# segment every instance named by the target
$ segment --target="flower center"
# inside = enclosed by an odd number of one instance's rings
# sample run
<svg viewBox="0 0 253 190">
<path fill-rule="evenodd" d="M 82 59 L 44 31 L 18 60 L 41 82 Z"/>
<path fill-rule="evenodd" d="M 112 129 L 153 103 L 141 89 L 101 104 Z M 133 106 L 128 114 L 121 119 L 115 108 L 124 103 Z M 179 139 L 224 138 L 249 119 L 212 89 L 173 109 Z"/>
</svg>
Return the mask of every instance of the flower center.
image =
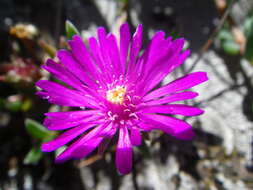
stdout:
<svg viewBox="0 0 253 190">
<path fill-rule="evenodd" d="M 106 94 L 106 99 L 112 103 L 119 104 L 123 104 L 126 92 L 126 88 L 121 86 L 115 86 L 117 87 L 111 90 L 108 90 Z"/>
</svg>

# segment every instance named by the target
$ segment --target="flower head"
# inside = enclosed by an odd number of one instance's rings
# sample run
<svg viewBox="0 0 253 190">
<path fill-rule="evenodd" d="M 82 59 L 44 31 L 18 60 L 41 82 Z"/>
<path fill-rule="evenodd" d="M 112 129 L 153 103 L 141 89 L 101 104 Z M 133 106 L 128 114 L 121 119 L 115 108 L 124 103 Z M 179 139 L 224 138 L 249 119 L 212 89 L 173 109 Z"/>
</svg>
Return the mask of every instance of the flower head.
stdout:
<svg viewBox="0 0 253 190">
<path fill-rule="evenodd" d="M 42 145 L 42 150 L 46 152 L 54 150 L 71 142 L 70 146 L 55 159 L 60 163 L 69 159 L 79 159 L 85 157 L 97 148 L 104 139 L 113 137 L 118 133 L 118 142 L 116 152 L 116 165 L 120 173 L 125 174 L 131 172 L 133 147 L 141 144 L 141 133 L 145 131 L 160 130 L 177 138 L 185 140 L 191 139 L 194 135 L 191 125 L 182 120 L 172 117 L 172 115 L 195 116 L 203 113 L 202 109 L 182 104 L 177 104 L 173 102 L 196 98 L 199 94 L 186 90 L 208 80 L 205 72 L 195 72 L 182 77 L 159 88 L 154 89 L 167 75 L 182 64 L 189 54 L 189 50 L 183 51 L 184 39 L 178 39 L 174 40 L 170 37 L 166 38 L 164 32 L 160 31 L 153 36 L 147 48 L 140 54 L 142 39 L 142 25 L 138 26 L 132 38 L 130 32 L 128 24 L 123 24 L 120 29 L 120 39 L 118 43 L 114 34 L 107 34 L 104 28 L 100 27 L 97 31 L 97 38 L 90 37 L 86 46 L 80 37 L 76 35 L 68 42 L 72 50 L 59 50 L 57 55 L 59 59 L 59 63 L 49 59 L 43 67 L 66 85 L 46 80 L 39 80 L 36 85 L 43 90 L 37 94 L 51 103 L 63 106 L 82 108 L 76 111 L 46 113 L 44 124 L 49 130 L 67 130 L 55 139 Z"/>
</svg>

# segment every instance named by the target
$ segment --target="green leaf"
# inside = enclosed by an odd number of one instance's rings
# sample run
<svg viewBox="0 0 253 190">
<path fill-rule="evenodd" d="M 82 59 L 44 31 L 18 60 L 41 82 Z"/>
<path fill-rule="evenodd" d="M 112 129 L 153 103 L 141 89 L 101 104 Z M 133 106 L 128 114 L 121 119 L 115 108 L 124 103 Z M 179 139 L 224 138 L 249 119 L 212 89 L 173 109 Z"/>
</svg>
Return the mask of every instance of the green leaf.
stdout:
<svg viewBox="0 0 253 190">
<path fill-rule="evenodd" d="M 40 148 L 37 147 L 33 147 L 28 153 L 25 157 L 24 162 L 23 160 L 24 164 L 34 164 L 38 163 L 38 162 L 42 157 L 43 154 L 42 153 L 40 149 Z"/>
<path fill-rule="evenodd" d="M 26 99 L 23 103 L 21 108 L 23 112 L 24 111 L 25 112 L 29 110 L 32 106 L 32 101 L 30 99 Z"/>
<path fill-rule="evenodd" d="M 223 49 L 227 54 L 232 55 L 236 55 L 240 53 L 240 47 L 237 43 L 232 40 L 227 40 L 223 42 L 222 43 L 221 45 Z"/>
<path fill-rule="evenodd" d="M 218 37 L 218 39 L 221 41 L 223 41 L 226 40 L 224 41 L 229 40 L 234 40 L 234 38 L 230 31 L 224 28 L 219 32 Z"/>
<path fill-rule="evenodd" d="M 247 43 L 246 41 L 245 55 L 244 55 L 247 60 L 253 64 L 253 22 L 252 22 L 250 27 L 248 28 Z"/>
<path fill-rule="evenodd" d="M 116 0 L 125 4 L 126 4 L 130 1 L 128 0 Z"/>
<path fill-rule="evenodd" d="M 46 129 L 44 126 L 37 122 L 31 119 L 26 119 L 25 121 L 25 125 L 26 129 L 30 135 L 31 135 L 36 138 L 41 140 L 45 140 L 45 139 L 47 140 L 52 139 L 55 135 L 54 133 Z"/>
<path fill-rule="evenodd" d="M 67 146 L 63 146 L 61 147 L 56 150 L 55 151 L 55 157 L 56 157 L 62 153 L 62 152 L 66 150 Z"/>
<path fill-rule="evenodd" d="M 65 24 L 66 35 L 68 40 L 72 39 L 73 35 L 77 34 L 80 35 L 79 31 L 77 29 L 71 22 L 67 20 Z"/>
<path fill-rule="evenodd" d="M 253 19 L 253 15 L 252 17 L 248 17 L 246 18 L 244 23 L 243 26 L 243 30 L 247 38 L 249 36 L 252 30 Z"/>
<path fill-rule="evenodd" d="M 5 103 L 6 110 L 7 108 L 9 111 L 16 112 L 21 111 L 22 107 L 22 101 L 18 100 L 13 102 L 7 101 Z"/>
</svg>

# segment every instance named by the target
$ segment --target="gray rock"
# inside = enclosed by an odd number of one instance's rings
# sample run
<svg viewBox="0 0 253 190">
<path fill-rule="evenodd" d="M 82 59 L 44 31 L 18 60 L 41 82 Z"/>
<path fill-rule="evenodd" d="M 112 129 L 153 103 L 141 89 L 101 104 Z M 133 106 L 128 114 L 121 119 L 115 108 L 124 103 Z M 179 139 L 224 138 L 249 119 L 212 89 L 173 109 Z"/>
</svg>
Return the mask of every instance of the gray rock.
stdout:
<svg viewBox="0 0 253 190">
<path fill-rule="evenodd" d="M 205 112 L 205 114 L 199 117 L 201 123 L 201 127 L 204 131 L 209 132 L 222 138 L 227 155 L 231 155 L 234 149 L 245 155 L 249 165 L 251 161 L 252 146 L 251 148 L 253 123 L 249 121 L 243 112 L 242 107 L 244 99 L 247 94 L 247 87 L 243 85 L 237 88 L 233 89 L 235 82 L 233 78 L 232 78 L 226 65 L 223 59 L 221 59 L 214 51 L 210 51 L 205 54 L 203 59 L 198 63 L 194 71 L 206 71 L 210 80 L 206 83 L 194 88 L 194 89 L 200 93 L 200 97 L 197 98 L 197 101 L 202 102 Z M 238 62 L 245 71 L 246 69 L 248 77 L 253 71 L 253 69 L 248 62 L 242 61 L 243 62 Z M 240 73 L 236 73 L 237 80 L 241 83 L 245 80 Z M 189 60 L 188 58 L 186 65 L 191 65 L 196 56 L 192 56 Z"/>
</svg>

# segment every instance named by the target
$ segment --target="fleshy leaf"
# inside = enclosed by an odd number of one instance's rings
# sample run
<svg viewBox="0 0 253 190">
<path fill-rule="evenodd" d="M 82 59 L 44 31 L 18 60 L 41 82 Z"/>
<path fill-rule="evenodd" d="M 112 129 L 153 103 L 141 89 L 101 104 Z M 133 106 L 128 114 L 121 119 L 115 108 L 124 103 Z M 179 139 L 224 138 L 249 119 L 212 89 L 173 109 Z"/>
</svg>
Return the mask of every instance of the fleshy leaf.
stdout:
<svg viewBox="0 0 253 190">
<path fill-rule="evenodd" d="M 240 45 L 235 42 L 236 41 L 231 40 L 227 40 L 223 42 L 222 43 L 222 47 L 225 52 L 230 55 L 236 55 L 240 53 Z"/>
<path fill-rule="evenodd" d="M 5 104 L 6 109 L 10 110 L 12 112 L 17 112 L 21 111 L 22 107 L 22 101 L 17 100 L 17 101 L 12 102 L 6 101 Z"/>
<path fill-rule="evenodd" d="M 66 35 L 68 40 L 72 39 L 73 36 L 77 34 L 80 35 L 79 31 L 77 29 L 72 23 L 72 21 L 71 23 L 68 19 L 65 24 Z"/>
<path fill-rule="evenodd" d="M 41 148 L 35 147 L 33 147 L 28 153 L 25 158 L 23 162 L 25 163 L 23 164 L 34 164 L 38 163 L 40 159 L 41 159 L 43 154 L 42 153 L 40 149 Z"/>
<path fill-rule="evenodd" d="M 55 135 L 55 133 L 48 130 L 42 125 L 36 121 L 31 119 L 27 119 L 25 120 L 25 124 L 26 130 L 27 130 L 29 134 L 38 139 L 43 140 L 47 140 L 53 138 Z"/>
<path fill-rule="evenodd" d="M 245 51 L 245 57 L 252 65 L 253 63 L 253 22 L 252 22 L 250 27 L 249 28 L 248 34 L 247 37 L 247 41 Z"/>
</svg>

